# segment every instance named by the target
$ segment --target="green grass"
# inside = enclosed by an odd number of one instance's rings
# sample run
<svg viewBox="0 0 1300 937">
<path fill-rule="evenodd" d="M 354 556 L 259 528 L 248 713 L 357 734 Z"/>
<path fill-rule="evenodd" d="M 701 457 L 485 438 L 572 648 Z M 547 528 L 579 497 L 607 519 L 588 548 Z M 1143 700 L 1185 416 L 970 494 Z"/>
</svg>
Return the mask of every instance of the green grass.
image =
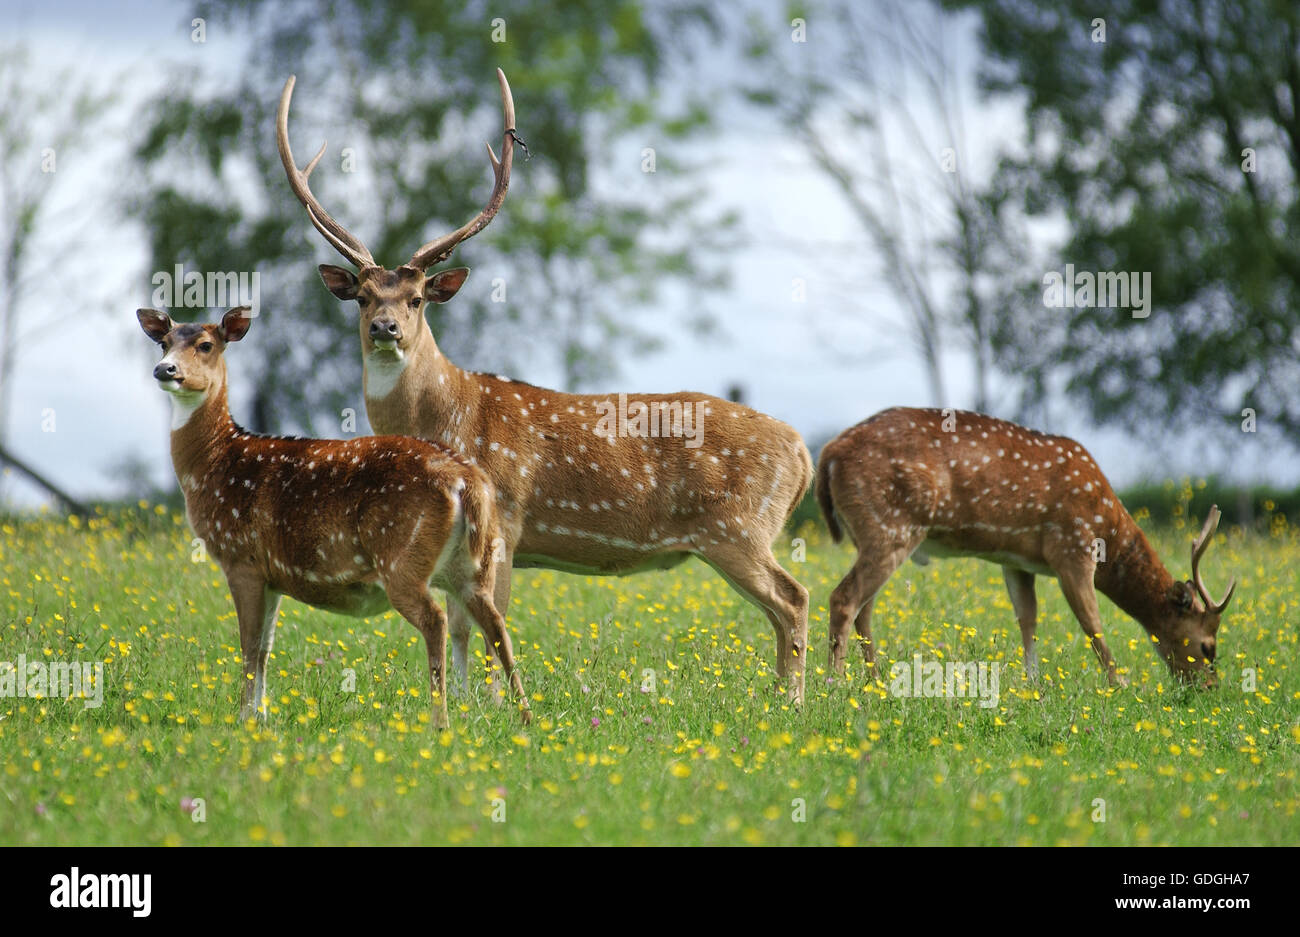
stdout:
<svg viewBox="0 0 1300 937">
<path fill-rule="evenodd" d="M 1300 606 L 1300 535 L 1280 524 L 1267 536 L 1230 531 L 1207 556 L 1206 574 L 1216 589 L 1234 572 L 1241 583 L 1220 637 L 1221 688 L 1201 693 L 1174 686 L 1139 626 L 1104 603 L 1109 643 L 1134 685 L 1111 692 L 1053 582 L 1039 580 L 1041 682 L 1028 684 L 1020 664 L 1018 632 L 996 566 L 953 560 L 900 570 L 877 602 L 876 632 L 888 657 L 1006 662 L 999 704 L 986 710 L 970 699 L 895 699 L 856 668 L 851 681 L 827 684 L 825 602 L 852 555 L 807 526 L 807 559 L 793 563 L 788 543 L 777 554 L 813 593 L 808 701 L 798 712 L 772 691 L 774 637 L 765 619 L 699 562 L 621 580 L 517 570 L 509 621 L 537 722 L 525 730 L 511 707 L 497 708 L 480 693 L 452 705 L 450 731 L 433 731 L 428 722 L 423 647 L 410 626 L 394 615 L 358 622 L 285 601 L 271 673 L 272 714 L 262 727 L 237 722 L 240 667 L 234 610 L 218 569 L 191 561 L 191 536 L 179 516 L 135 510 L 80 525 L 52 516 L 8 521 L 0 535 L 0 659 L 105 661 L 104 705 L 88 710 L 81 700 L 0 699 L 0 842 L 7 844 L 426 844 L 728 844 L 1294 844 L 1300 834 L 1296 608 Z M 1157 532 L 1158 545 L 1175 574 L 1186 575 L 1191 528 Z M 1255 668 L 1255 692 L 1243 691 L 1243 669 Z M 182 807 L 202 798 L 204 823 Z M 354 692 L 342 690 L 346 667 L 357 674 Z M 646 671 L 653 671 L 654 691 L 641 691 Z"/>
</svg>

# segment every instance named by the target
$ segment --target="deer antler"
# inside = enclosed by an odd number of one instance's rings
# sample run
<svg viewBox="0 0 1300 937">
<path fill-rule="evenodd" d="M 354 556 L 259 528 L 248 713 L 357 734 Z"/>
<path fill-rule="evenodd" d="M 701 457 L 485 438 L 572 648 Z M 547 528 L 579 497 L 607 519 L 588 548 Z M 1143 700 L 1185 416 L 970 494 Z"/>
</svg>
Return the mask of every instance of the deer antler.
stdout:
<svg viewBox="0 0 1300 937">
<path fill-rule="evenodd" d="M 352 264 L 359 268 L 375 265 L 375 261 L 366 246 L 338 222 L 325 210 L 310 190 L 308 180 L 311 173 L 324 155 L 326 147 L 324 143 L 305 169 L 300 171 L 293 157 L 288 138 L 287 122 L 292 94 L 296 79 L 292 74 L 286 81 L 279 102 L 276 127 L 279 153 L 293 192 L 306 209 L 312 223 L 331 245 Z"/>
<path fill-rule="evenodd" d="M 1236 578 L 1233 578 L 1225 596 L 1221 602 L 1215 603 L 1211 598 L 1201 578 L 1199 567 L 1200 560 L 1206 551 L 1220 520 L 1220 512 L 1216 505 L 1211 508 L 1201 532 L 1194 542 L 1192 549 L 1192 570 L 1193 584 L 1205 605 L 1207 610 L 1221 614 L 1231 599 L 1236 587 Z"/>
<path fill-rule="evenodd" d="M 497 72 L 503 104 L 504 124 L 501 159 L 499 161 L 489 143 L 487 147 L 495 178 L 493 190 L 485 206 L 474 219 L 455 231 L 427 243 L 416 251 L 407 265 L 421 271 L 446 259 L 460 242 L 476 234 L 489 224 L 502 204 L 507 192 L 513 156 L 513 150 L 516 139 L 514 103 L 508 82 L 502 70 L 498 67 Z"/>
</svg>

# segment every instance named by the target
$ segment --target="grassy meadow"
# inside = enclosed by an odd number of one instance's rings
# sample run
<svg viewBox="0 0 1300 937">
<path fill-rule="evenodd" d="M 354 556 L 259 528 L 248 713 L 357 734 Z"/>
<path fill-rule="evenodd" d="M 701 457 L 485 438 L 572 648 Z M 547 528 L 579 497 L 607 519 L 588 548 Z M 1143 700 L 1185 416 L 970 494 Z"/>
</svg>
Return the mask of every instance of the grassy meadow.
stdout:
<svg viewBox="0 0 1300 937">
<path fill-rule="evenodd" d="M 1133 686 L 1112 692 L 1054 583 L 1039 579 L 1041 680 L 1026 682 L 1014 618 L 997 566 L 953 560 L 902 568 L 875 606 L 875 632 L 888 658 L 1005 662 L 998 701 L 986 708 L 976 699 L 898 698 L 865 675 L 854 650 L 851 680 L 830 681 L 826 672 L 826 600 L 852 556 L 809 523 L 799 543 L 781 543 L 777 555 L 812 592 L 807 703 L 798 711 L 773 692 L 774 636 L 765 618 L 697 560 L 664 572 L 606 579 L 517 570 L 509 622 L 536 720 L 529 728 L 481 691 L 452 700 L 450 730 L 429 726 L 424 649 L 414 630 L 393 613 L 366 621 L 336 617 L 285 599 L 270 673 L 271 717 L 262 725 L 237 721 L 241 669 L 235 613 L 220 571 L 194 551 L 183 516 L 147 505 L 81 522 L 49 514 L 7 521 L 0 530 L 0 660 L 104 661 L 103 706 L 87 709 L 81 699 L 0 698 L 0 844 L 1293 844 L 1300 840 L 1300 694 L 1296 628 L 1300 601 L 1300 531 L 1277 518 L 1267 533 L 1220 532 L 1204 564 L 1213 591 L 1235 573 L 1241 582 L 1219 638 L 1221 687 L 1205 693 L 1176 687 L 1140 627 L 1103 600 L 1108 640 Z M 1187 577 L 1193 523 L 1181 521 L 1153 535 L 1174 575 Z"/>
</svg>

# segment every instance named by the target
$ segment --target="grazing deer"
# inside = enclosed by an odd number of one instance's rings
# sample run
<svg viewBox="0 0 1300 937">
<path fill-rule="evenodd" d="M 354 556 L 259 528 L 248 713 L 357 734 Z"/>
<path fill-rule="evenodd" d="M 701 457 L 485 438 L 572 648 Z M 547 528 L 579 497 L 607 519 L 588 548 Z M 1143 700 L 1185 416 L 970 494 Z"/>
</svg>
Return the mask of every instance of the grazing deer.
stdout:
<svg viewBox="0 0 1300 937">
<path fill-rule="evenodd" d="M 422 634 L 426 643 L 436 726 L 448 724 L 444 682 L 447 618 L 430 593 L 430 583 L 446 590 L 451 606 L 461 608 L 479 624 L 507 674 L 527 722 L 530 716 L 503 619 L 493 604 L 494 576 L 492 545 L 496 532 L 493 491 L 484 474 L 441 446 L 406 437 L 378 436 L 343 441 L 261 436 L 245 431 L 231 419 L 227 402 L 226 346 L 243 338 L 252 323 L 247 306 L 228 310 L 220 324 L 175 324 L 167 314 L 150 308 L 136 311 L 142 329 L 164 350 L 153 376 L 172 399 L 171 455 L 192 528 L 224 571 L 236 607 L 245 677 L 242 716 L 265 718 L 266 671 L 282 594 L 339 614 L 366 617 L 394 608 Z"/>
<path fill-rule="evenodd" d="M 514 106 L 505 75 L 498 69 L 505 124 L 500 161 L 487 146 L 496 181 L 485 208 L 467 224 L 418 248 L 408 262 L 391 271 L 377 264 L 363 243 L 330 216 L 310 191 L 307 178 L 324 153 L 324 145 L 303 171 L 296 168 L 286 127 L 295 78 L 286 80 L 276 117 L 279 152 L 292 188 L 318 231 L 357 271 L 321 264 L 320 275 L 336 298 L 359 302 L 366 410 L 375 431 L 419 436 L 451 447 L 489 474 L 497 491 L 506 563 L 497 577 L 496 607 L 508 610 L 510 567 L 544 567 L 589 574 L 620 574 L 675 565 L 695 553 L 768 616 L 777 634 L 777 673 L 797 702 L 802 699 L 807 632 L 807 591 L 777 563 L 770 546 L 812 482 L 812 461 L 799 435 L 790 426 L 743 406 L 698 393 L 603 395 L 561 393 L 502 377 L 461 370 L 441 353 L 422 310 L 426 302 L 448 302 L 467 279 L 467 268 L 449 269 L 426 278 L 425 270 L 447 258 L 457 244 L 485 228 L 507 195 L 515 138 Z M 467 620 L 452 611 L 453 660 L 458 674 L 466 674 Z"/>
<path fill-rule="evenodd" d="M 1212 682 L 1219 620 L 1235 589 L 1235 578 L 1222 601 L 1213 602 L 1201 579 L 1199 565 L 1220 518 L 1214 506 L 1192 549 L 1192 581 L 1178 582 L 1170 575 L 1089 454 L 1075 440 L 1045 434 L 980 414 L 950 410 L 891 408 L 843 432 L 825 446 L 819 457 L 816 496 L 834 541 L 840 541 L 842 523 L 859 551 L 854 564 L 830 598 L 830 665 L 842 673 L 850 621 L 855 624 L 868 664 L 876 661 L 869 620 L 877 591 L 909 556 L 924 564 L 930 556 L 974 556 L 1000 564 L 1020 628 L 1028 672 L 1036 674 L 1034 639 L 1037 620 L 1034 574 L 1054 576 L 1113 685 L 1125 683 L 1102 636 L 1096 589 L 1102 592 L 1153 635 L 1159 652 L 1177 677 Z"/>
</svg>

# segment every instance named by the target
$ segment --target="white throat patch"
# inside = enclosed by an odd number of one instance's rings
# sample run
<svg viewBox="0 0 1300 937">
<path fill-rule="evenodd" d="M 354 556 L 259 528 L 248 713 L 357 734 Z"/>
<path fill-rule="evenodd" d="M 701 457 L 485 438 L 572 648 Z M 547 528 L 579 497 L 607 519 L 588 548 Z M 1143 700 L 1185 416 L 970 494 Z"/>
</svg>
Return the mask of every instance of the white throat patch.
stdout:
<svg viewBox="0 0 1300 937">
<path fill-rule="evenodd" d="M 169 391 L 171 397 L 172 411 L 171 429 L 175 431 L 186 425 L 196 411 L 206 399 L 206 393 L 183 392 Z"/>
<path fill-rule="evenodd" d="M 364 392 L 367 397 L 382 399 L 392 393 L 407 364 L 405 356 L 398 349 L 398 355 L 395 359 L 387 355 L 372 355 L 365 365 Z"/>
</svg>

